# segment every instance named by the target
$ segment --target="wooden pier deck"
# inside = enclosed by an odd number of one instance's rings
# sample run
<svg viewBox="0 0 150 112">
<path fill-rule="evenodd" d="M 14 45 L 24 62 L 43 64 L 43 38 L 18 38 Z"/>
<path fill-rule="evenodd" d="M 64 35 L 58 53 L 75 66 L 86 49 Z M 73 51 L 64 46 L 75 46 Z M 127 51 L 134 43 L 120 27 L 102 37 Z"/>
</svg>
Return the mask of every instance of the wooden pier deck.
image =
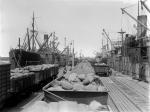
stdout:
<svg viewBox="0 0 150 112">
<path fill-rule="evenodd" d="M 149 86 L 148 84 L 144 82 L 140 82 L 135 80 L 132 80 L 132 78 L 123 76 L 112 76 L 110 77 L 101 77 L 101 80 L 106 88 L 109 90 L 109 98 L 108 103 L 113 111 L 116 112 L 150 112 L 149 92 Z"/>
<path fill-rule="evenodd" d="M 104 85 L 109 91 L 109 93 L 108 104 L 111 109 L 111 112 L 150 112 L 149 92 L 149 86 L 147 83 L 138 81 L 137 80 L 133 80 L 129 77 L 125 76 L 112 76 L 108 77 L 100 77 L 101 80 Z M 43 93 L 41 92 L 39 92 L 24 101 L 18 105 L 14 108 L 6 109 L 3 111 L 1 112 L 20 112 L 25 109 L 32 105 L 35 101 L 42 100 L 43 96 Z"/>
</svg>

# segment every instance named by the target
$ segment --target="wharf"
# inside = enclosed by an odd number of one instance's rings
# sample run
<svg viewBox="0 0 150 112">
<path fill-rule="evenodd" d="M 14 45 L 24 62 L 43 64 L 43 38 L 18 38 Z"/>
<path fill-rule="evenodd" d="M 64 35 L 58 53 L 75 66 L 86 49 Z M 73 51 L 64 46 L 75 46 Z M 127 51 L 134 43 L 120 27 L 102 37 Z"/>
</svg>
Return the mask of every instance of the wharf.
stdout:
<svg viewBox="0 0 150 112">
<path fill-rule="evenodd" d="M 130 77 L 125 76 L 121 75 L 123 76 L 115 76 L 105 77 L 101 77 L 101 80 L 105 87 L 108 89 L 109 93 L 109 97 L 108 104 L 112 110 L 114 112 L 150 112 L 149 92 L 149 84 L 144 82 L 142 82 L 135 80 Z"/>
<path fill-rule="evenodd" d="M 127 75 L 123 75 L 121 76 L 116 76 L 104 77 L 100 77 L 101 80 L 105 87 L 108 89 L 109 93 L 108 104 L 111 110 L 111 112 L 150 112 L 149 91 L 149 84 L 144 82 L 135 80 L 130 77 L 126 76 Z M 20 112 L 30 106 L 36 101 L 42 100 L 44 96 L 43 92 L 42 91 L 40 92 L 34 93 L 31 97 L 22 102 L 15 107 L 14 108 L 6 109 L 3 111 L 1 112 Z"/>
</svg>

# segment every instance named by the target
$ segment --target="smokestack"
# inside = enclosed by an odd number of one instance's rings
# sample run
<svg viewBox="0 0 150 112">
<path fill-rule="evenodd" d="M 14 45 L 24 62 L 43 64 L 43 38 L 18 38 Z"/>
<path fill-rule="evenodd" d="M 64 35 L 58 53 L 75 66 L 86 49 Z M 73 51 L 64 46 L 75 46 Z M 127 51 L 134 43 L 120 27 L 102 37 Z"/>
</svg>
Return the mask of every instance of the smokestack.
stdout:
<svg viewBox="0 0 150 112">
<path fill-rule="evenodd" d="M 48 34 L 44 34 L 44 42 L 46 42 L 45 46 L 46 45 L 47 48 L 48 46 Z"/>
</svg>

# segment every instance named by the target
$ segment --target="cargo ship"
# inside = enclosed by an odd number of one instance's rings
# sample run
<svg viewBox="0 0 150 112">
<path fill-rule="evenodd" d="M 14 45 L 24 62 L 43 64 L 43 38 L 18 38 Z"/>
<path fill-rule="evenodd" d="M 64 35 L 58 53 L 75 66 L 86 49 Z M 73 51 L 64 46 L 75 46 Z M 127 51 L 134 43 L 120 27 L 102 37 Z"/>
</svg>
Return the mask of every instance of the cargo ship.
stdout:
<svg viewBox="0 0 150 112">
<path fill-rule="evenodd" d="M 50 33 L 50 35 L 46 34 L 44 34 L 44 42 L 42 43 L 39 41 L 37 37 L 39 32 L 35 29 L 35 19 L 34 14 L 33 12 L 32 25 L 32 29 L 30 31 L 31 31 L 30 33 L 28 27 L 27 30 L 27 32 L 25 37 L 24 40 L 23 45 L 20 44 L 20 39 L 19 37 L 18 48 L 16 49 L 11 49 L 9 53 L 9 58 L 11 65 L 12 70 L 14 68 L 22 67 L 30 65 L 47 64 L 59 64 L 64 66 L 66 62 L 64 61 L 67 61 L 63 58 L 67 57 L 63 55 L 64 51 L 68 50 L 68 47 L 64 48 L 64 50 L 62 52 L 57 49 L 59 48 L 57 48 L 59 44 L 58 39 L 59 38 L 55 36 L 55 32 Z M 50 42 L 50 38 L 51 36 L 51 40 Z M 39 48 L 37 49 L 36 47 L 37 47 Z M 39 45 L 37 46 L 35 45 Z"/>
</svg>

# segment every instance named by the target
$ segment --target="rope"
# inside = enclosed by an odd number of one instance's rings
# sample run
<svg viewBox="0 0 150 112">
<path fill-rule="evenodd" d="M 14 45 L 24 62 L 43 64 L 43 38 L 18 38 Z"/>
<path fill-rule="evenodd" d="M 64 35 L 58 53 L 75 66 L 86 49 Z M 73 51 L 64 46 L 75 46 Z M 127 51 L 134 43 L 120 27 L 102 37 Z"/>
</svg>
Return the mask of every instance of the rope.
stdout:
<svg viewBox="0 0 150 112">
<path fill-rule="evenodd" d="M 130 8 L 137 5 L 137 3 L 135 4 L 133 4 L 126 7 L 123 8 L 125 9 Z"/>
</svg>

